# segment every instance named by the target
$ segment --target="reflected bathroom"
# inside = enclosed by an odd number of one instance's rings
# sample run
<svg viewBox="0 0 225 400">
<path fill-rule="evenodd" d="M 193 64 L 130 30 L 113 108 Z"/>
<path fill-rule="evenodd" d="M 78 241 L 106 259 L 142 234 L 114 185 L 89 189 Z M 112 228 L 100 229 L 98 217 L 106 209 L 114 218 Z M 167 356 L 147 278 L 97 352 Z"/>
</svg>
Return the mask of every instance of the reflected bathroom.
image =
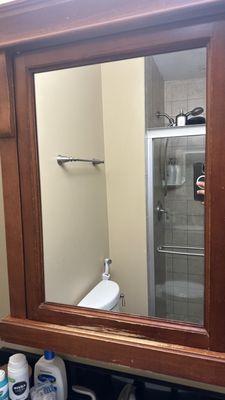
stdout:
<svg viewBox="0 0 225 400">
<path fill-rule="evenodd" d="M 147 103 L 146 107 L 147 129 L 146 139 L 147 153 L 147 160 L 146 164 L 148 192 L 147 200 L 148 204 L 148 233 L 149 309 L 151 315 L 166 319 L 202 324 L 204 312 L 204 207 L 202 203 L 204 199 L 196 194 L 197 188 L 196 179 L 204 180 L 206 99 L 205 89 L 206 83 L 206 52 L 204 48 L 186 51 L 156 56 L 146 58 L 146 99 L 151 99 L 151 105 Z"/>
<path fill-rule="evenodd" d="M 196 180 L 200 175 L 204 180 L 206 99 L 205 91 L 206 73 L 206 49 L 193 49 L 179 52 L 45 72 L 35 74 L 36 113 L 42 212 L 43 240 L 46 301 L 109 311 L 148 316 L 196 324 L 203 324 L 204 302 L 204 205 L 196 196 Z"/>
</svg>

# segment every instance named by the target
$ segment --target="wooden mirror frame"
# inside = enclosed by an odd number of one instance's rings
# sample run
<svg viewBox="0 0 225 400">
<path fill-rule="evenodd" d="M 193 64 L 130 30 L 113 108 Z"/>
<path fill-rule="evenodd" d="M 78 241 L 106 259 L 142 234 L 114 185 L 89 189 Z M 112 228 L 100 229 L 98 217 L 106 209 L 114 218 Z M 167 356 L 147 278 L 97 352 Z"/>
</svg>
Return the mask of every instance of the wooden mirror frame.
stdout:
<svg viewBox="0 0 225 400">
<path fill-rule="evenodd" d="M 153 22 L 147 22 L 146 14 L 135 21 L 128 17 L 118 29 L 118 22 L 111 22 L 105 32 L 103 24 L 96 37 L 90 38 L 90 28 L 81 29 L 77 38 L 72 35 L 65 36 L 65 32 L 52 39 L 50 33 L 41 43 L 38 35 L 31 44 L 24 43 L 24 37 L 19 44 L 15 40 L 8 51 L 0 53 L 0 79 L 3 84 L 5 96 L 0 101 L 0 109 L 4 116 L 0 125 L 0 147 L 3 181 L 10 295 L 11 316 L 3 319 L 0 325 L 0 334 L 3 339 L 16 343 L 38 347 L 46 347 L 83 357 L 120 364 L 209 383 L 224 385 L 225 360 L 225 318 L 221 318 L 225 308 L 224 290 L 225 286 L 225 203 L 223 199 L 225 187 L 225 160 L 224 156 L 225 138 L 225 9 L 223 1 L 199 1 L 199 8 L 186 1 L 180 7 L 174 7 L 175 1 L 167 2 L 175 11 L 167 10 L 157 15 L 155 3 L 150 6 Z M 42 236 L 38 159 L 36 139 L 33 74 L 35 72 L 168 52 L 194 48 L 207 46 L 207 139 L 206 152 L 207 166 L 205 262 L 205 327 L 190 324 L 167 322 L 159 319 L 78 308 L 52 303 L 45 303 L 43 272 Z M 124 6 L 126 12 L 135 7 L 135 0 L 128 5 L 125 1 Z M 56 11 L 60 5 L 66 8 L 66 2 L 57 0 L 54 5 Z M 5 9 L 16 11 L 16 5 Z M 16 106 L 16 129 L 15 124 L 14 102 Z M 32 1 L 34 6 L 43 1 Z M 211 371 L 212 366 L 215 370 L 213 377 Z M 195 18 L 189 18 L 194 11 Z M 18 0 L 18 4 L 27 2 Z M 12 92 L 15 86 L 15 98 Z M 15 15 L 11 12 L 11 20 Z"/>
</svg>

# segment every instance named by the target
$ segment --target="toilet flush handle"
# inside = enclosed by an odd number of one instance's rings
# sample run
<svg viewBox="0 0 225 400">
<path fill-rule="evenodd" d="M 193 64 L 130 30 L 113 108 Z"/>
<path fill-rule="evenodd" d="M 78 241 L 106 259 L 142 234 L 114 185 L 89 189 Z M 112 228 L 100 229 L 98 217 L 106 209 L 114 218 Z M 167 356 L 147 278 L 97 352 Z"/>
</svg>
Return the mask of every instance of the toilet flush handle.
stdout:
<svg viewBox="0 0 225 400">
<path fill-rule="evenodd" d="M 112 260 L 108 258 L 104 259 L 104 271 L 102 275 L 102 278 L 105 280 L 109 280 L 110 278 L 110 264 L 112 264 Z"/>
</svg>

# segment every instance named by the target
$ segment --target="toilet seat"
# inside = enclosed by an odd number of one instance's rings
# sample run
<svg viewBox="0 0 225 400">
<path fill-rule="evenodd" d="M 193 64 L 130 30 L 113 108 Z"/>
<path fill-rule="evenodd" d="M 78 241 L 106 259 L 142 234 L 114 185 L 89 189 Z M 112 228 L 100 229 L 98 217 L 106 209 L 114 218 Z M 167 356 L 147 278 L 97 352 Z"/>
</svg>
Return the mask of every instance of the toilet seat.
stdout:
<svg viewBox="0 0 225 400">
<path fill-rule="evenodd" d="M 78 306 L 105 310 L 110 310 L 119 302 L 120 294 L 119 286 L 116 282 L 109 280 L 103 280 L 97 284 L 78 304 Z"/>
</svg>

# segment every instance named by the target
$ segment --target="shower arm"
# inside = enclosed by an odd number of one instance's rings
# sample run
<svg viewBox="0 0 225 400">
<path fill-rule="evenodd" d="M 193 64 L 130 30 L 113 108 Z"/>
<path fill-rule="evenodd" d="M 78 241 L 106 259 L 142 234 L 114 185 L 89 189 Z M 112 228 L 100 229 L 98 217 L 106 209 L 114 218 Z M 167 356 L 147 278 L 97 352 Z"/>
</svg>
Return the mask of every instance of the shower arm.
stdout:
<svg viewBox="0 0 225 400">
<path fill-rule="evenodd" d="M 156 115 L 157 118 L 164 117 L 166 117 L 169 121 L 169 126 L 176 126 L 174 118 L 169 116 L 167 113 L 160 113 L 158 110 L 155 115 Z"/>
</svg>

